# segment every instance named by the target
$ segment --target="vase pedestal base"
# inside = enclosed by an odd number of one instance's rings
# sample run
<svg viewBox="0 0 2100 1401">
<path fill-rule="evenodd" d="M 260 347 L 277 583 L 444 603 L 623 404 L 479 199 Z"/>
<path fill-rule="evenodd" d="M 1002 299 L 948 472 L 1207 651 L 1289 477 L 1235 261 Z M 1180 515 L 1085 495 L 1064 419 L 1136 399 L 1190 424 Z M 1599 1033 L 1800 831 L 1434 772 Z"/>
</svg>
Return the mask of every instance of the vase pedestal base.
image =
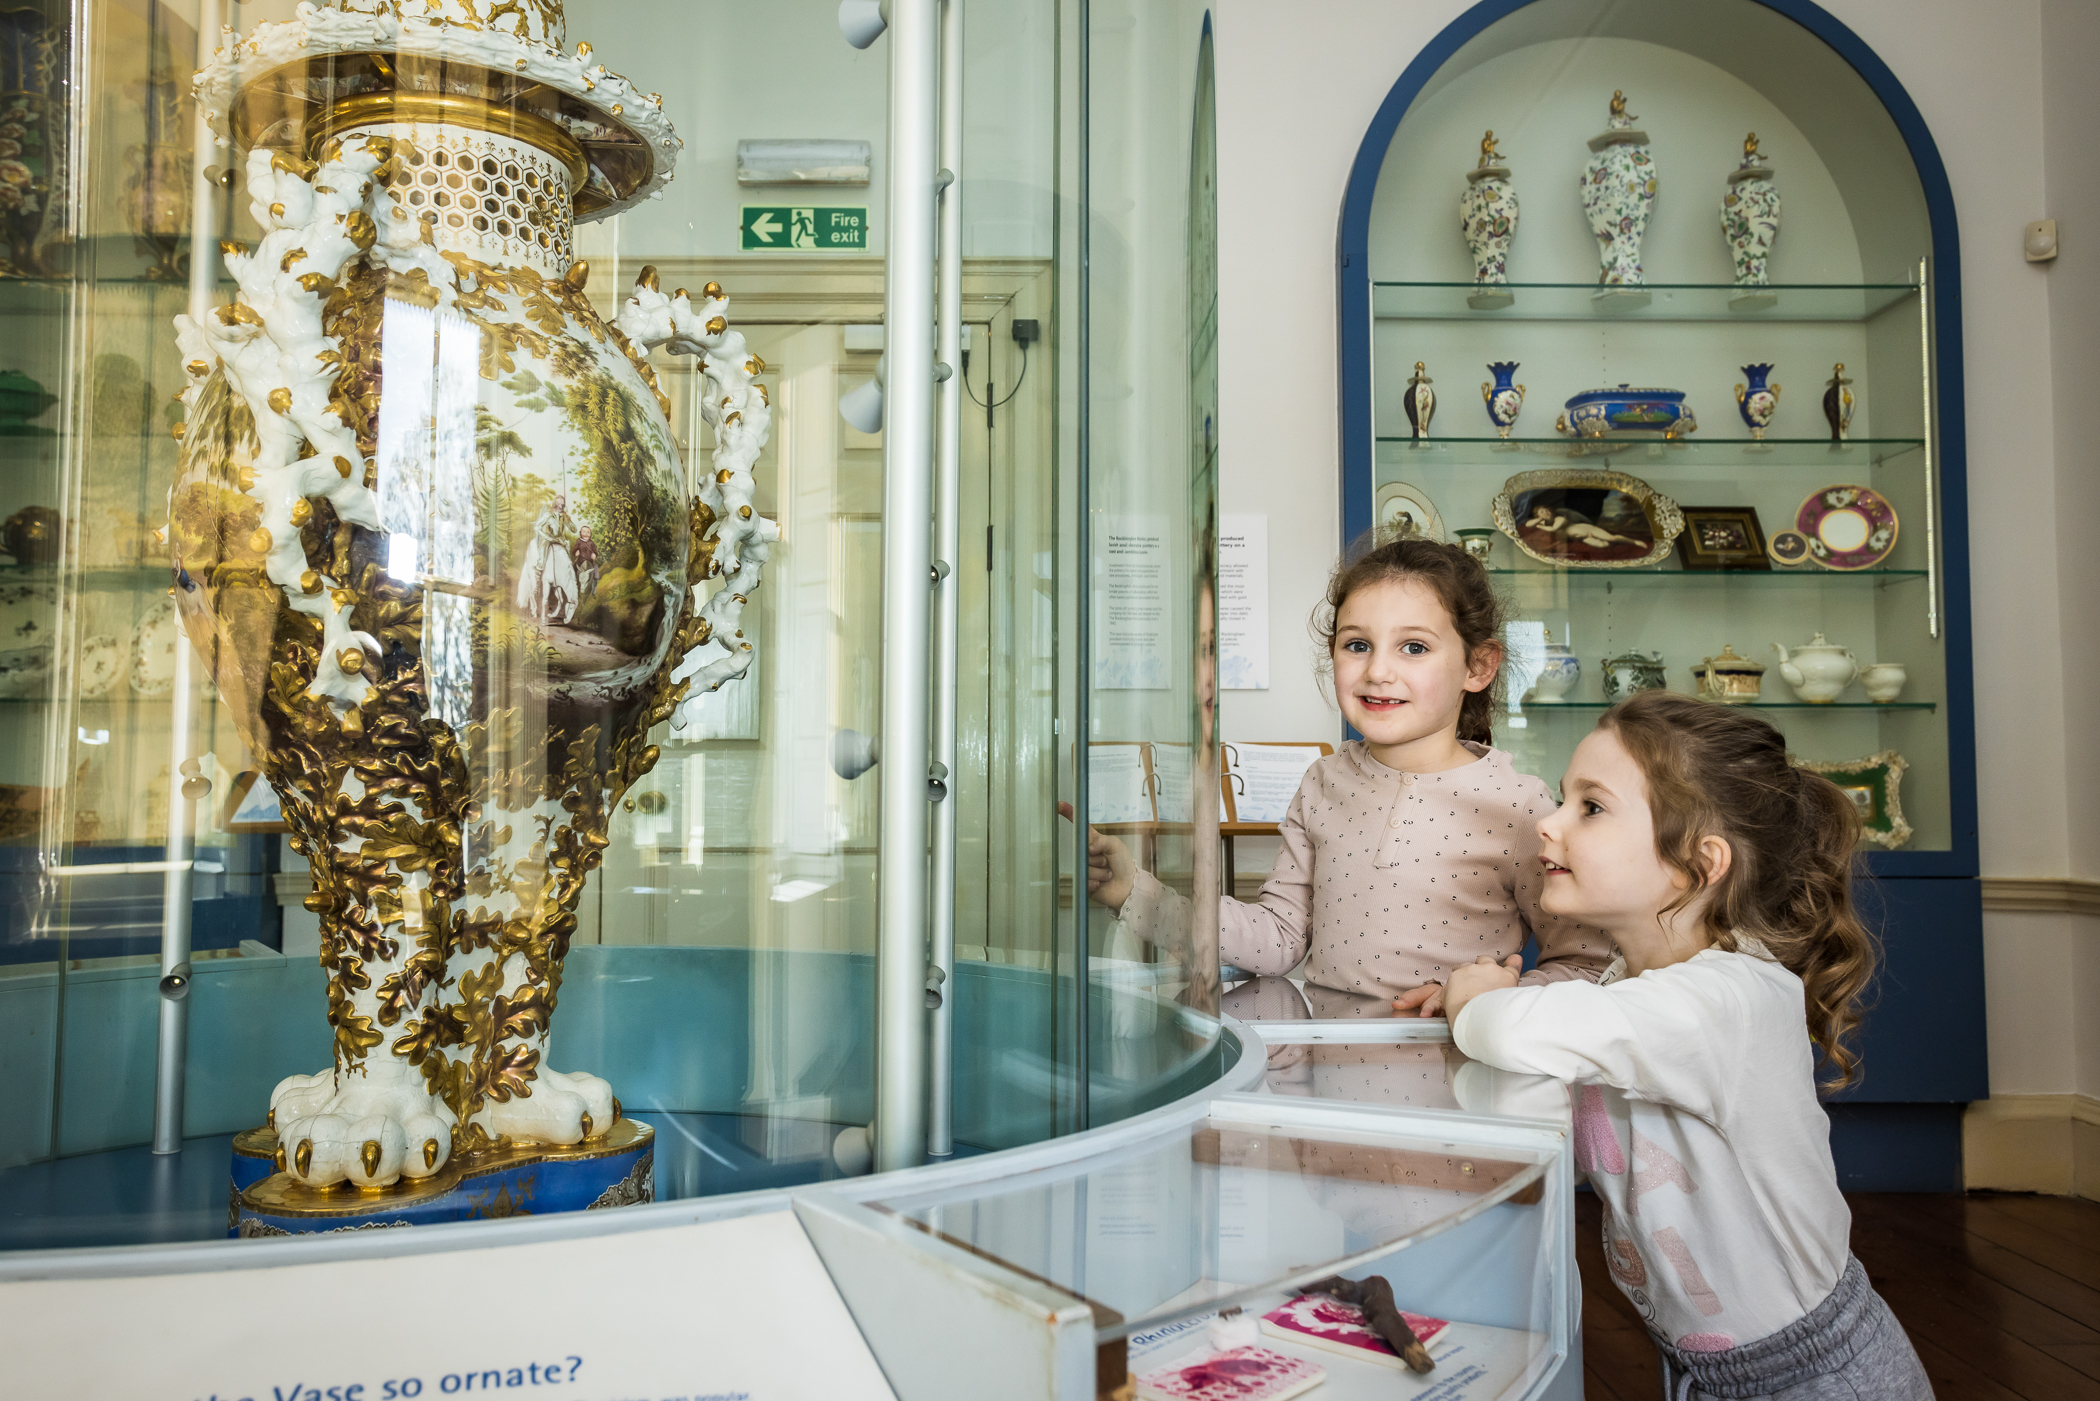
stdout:
<svg viewBox="0 0 2100 1401">
<path fill-rule="evenodd" d="M 328 1189 L 311 1188 L 275 1168 L 276 1133 L 267 1126 L 235 1135 L 229 1203 L 229 1236 L 255 1238 L 381 1228 L 625 1206 L 653 1200 L 653 1128 L 623 1116 L 603 1136 L 569 1147 L 532 1146 L 491 1151 L 453 1160 L 431 1178 L 402 1181 L 374 1193 L 346 1185 Z"/>
<path fill-rule="evenodd" d="M 1764 310 L 1776 305 L 1779 299 L 1776 292 L 1760 289 L 1748 289 L 1731 293 L 1728 302 L 1729 310 L 1734 313 L 1741 313 Z"/>
<path fill-rule="evenodd" d="M 1645 287 L 1637 285 L 1607 285 L 1592 294 L 1593 305 L 1598 311 L 1609 312 L 1637 310 L 1648 306 L 1652 300 L 1652 293 Z"/>
<path fill-rule="evenodd" d="M 1471 294 L 1467 298 L 1469 308 L 1476 310 L 1493 310 L 1505 308 L 1513 304 L 1515 299 L 1514 293 L 1504 288 L 1495 288 L 1491 287 Z"/>
</svg>

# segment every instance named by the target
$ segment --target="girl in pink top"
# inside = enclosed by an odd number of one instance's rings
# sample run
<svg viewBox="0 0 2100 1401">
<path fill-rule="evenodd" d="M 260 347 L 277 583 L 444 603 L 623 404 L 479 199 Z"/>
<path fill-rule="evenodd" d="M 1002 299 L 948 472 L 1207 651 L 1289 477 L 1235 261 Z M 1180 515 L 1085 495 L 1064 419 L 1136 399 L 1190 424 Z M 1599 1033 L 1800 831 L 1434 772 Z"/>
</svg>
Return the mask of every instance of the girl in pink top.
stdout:
<svg viewBox="0 0 2100 1401">
<path fill-rule="evenodd" d="M 1345 718 L 1363 737 L 1310 767 L 1281 827 L 1283 850 L 1256 902 L 1220 900 L 1221 960 L 1256 974 L 1284 974 L 1303 964 L 1308 987 L 1391 999 L 1400 1015 L 1439 1015 L 1446 975 L 1484 955 L 1502 962 L 1536 935 L 1541 958 L 1525 982 L 1598 977 L 1613 951 L 1603 934 L 1541 912 L 1538 822 L 1558 806 L 1542 780 L 1516 771 L 1508 754 L 1491 747 L 1491 720 L 1501 661 L 1502 610 L 1484 568 L 1457 546 L 1402 539 L 1338 566 L 1314 626 L 1328 649 L 1337 701 Z M 1188 928 L 1183 898 L 1137 868 L 1123 842 L 1096 833 L 1090 838 L 1089 892 L 1142 940 L 1171 944 L 1171 931 Z"/>
</svg>

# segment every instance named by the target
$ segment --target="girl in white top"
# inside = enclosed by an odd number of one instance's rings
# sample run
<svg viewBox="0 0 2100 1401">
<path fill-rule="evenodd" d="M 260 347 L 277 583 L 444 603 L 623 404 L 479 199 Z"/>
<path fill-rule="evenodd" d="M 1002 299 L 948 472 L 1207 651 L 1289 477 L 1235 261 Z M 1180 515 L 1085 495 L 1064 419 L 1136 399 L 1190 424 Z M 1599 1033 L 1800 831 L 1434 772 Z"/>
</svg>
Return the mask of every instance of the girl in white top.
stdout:
<svg viewBox="0 0 2100 1401">
<path fill-rule="evenodd" d="M 1458 547 L 1412 538 L 1388 543 L 1337 566 L 1315 626 L 1326 647 L 1341 713 L 1362 736 L 1309 768 L 1281 826 L 1282 852 L 1257 901 L 1219 900 L 1220 959 L 1255 974 L 1284 975 L 1302 965 L 1308 989 L 1369 996 L 1381 1011 L 1397 993 L 1409 1015 L 1439 1015 L 1444 977 L 1480 956 L 1511 956 L 1535 934 L 1541 956 L 1526 982 L 1596 977 L 1609 958 L 1609 943 L 1594 929 L 1540 914 L 1536 823 L 1553 805 L 1543 781 L 1516 770 L 1507 753 L 1490 747 L 1493 704 L 1502 658 L 1502 610 L 1485 569 Z M 1189 902 L 1137 867 L 1124 843 L 1097 833 L 1090 836 L 1089 894 L 1119 914 L 1129 934 L 1144 943 L 1176 946 L 1191 926 Z"/>
<path fill-rule="evenodd" d="M 1563 806 L 1539 824 L 1547 910 L 1603 926 L 1621 953 L 1600 981 L 1517 988 L 1514 972 L 1484 960 L 1451 976 L 1445 996 L 1457 1046 L 1488 1065 L 1574 1080 L 1576 1160 L 1604 1204 L 1605 1255 L 1615 1279 L 1657 1337 L 1668 1396 L 1928 1399 L 1932 1392 L 1914 1349 L 1849 1252 L 1850 1213 L 1838 1189 L 1814 1073 L 1819 1057 L 1839 1086 L 1856 1078 L 1857 1062 L 1846 1043 L 1877 951 L 1853 909 L 1848 881 L 1859 821 L 1853 804 L 1828 780 L 1792 767 L 1780 733 L 1751 713 L 1655 690 L 1621 703 L 1578 746 L 1565 777 Z"/>
</svg>

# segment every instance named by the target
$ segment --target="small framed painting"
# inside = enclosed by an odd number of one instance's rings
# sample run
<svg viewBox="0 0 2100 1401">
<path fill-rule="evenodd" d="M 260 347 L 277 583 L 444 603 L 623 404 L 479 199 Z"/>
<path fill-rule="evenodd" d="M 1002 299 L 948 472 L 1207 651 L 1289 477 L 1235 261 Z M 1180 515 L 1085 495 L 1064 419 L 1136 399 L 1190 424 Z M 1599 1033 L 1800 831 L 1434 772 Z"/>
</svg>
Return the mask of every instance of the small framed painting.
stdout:
<svg viewBox="0 0 2100 1401">
<path fill-rule="evenodd" d="M 1689 571 L 1752 570 L 1769 571 L 1771 566 L 1757 512 L 1753 507 L 1683 507 L 1684 529 L 1675 542 L 1682 568 Z"/>
<path fill-rule="evenodd" d="M 1827 777 L 1856 805 L 1862 821 L 1861 838 L 1888 849 L 1898 849 L 1908 843 L 1914 831 L 1903 815 L 1900 802 L 1900 784 L 1908 762 L 1894 750 L 1885 750 L 1859 759 L 1833 762 L 1795 762 L 1798 768 Z"/>
</svg>

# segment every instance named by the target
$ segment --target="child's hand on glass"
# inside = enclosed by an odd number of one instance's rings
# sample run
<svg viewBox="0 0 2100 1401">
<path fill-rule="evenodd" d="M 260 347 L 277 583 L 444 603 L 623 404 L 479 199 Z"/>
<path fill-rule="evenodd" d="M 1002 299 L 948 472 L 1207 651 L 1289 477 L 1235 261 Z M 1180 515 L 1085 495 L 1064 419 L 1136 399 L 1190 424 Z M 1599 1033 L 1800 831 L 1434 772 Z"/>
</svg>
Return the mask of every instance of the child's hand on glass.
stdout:
<svg viewBox="0 0 2100 1401">
<path fill-rule="evenodd" d="M 1480 955 L 1474 964 L 1460 967 L 1453 972 L 1446 986 L 1444 1000 L 1447 1016 L 1455 1022 L 1466 1003 L 1482 993 L 1516 987 L 1522 970 L 1522 957 L 1512 954 L 1499 964 L 1490 956 Z"/>
<path fill-rule="evenodd" d="M 1430 982 L 1420 985 L 1392 1001 L 1395 1016 L 1417 1016 L 1425 1018 L 1442 1016 L 1446 991 L 1443 983 Z"/>
<path fill-rule="evenodd" d="M 1088 893 L 1091 900 L 1118 914 L 1131 893 L 1137 864 L 1125 843 L 1114 837 L 1102 834 L 1090 827 L 1088 837 Z M 1057 806 L 1060 815 L 1069 821 L 1073 819 L 1074 811 L 1071 803 L 1060 801 Z"/>
</svg>

